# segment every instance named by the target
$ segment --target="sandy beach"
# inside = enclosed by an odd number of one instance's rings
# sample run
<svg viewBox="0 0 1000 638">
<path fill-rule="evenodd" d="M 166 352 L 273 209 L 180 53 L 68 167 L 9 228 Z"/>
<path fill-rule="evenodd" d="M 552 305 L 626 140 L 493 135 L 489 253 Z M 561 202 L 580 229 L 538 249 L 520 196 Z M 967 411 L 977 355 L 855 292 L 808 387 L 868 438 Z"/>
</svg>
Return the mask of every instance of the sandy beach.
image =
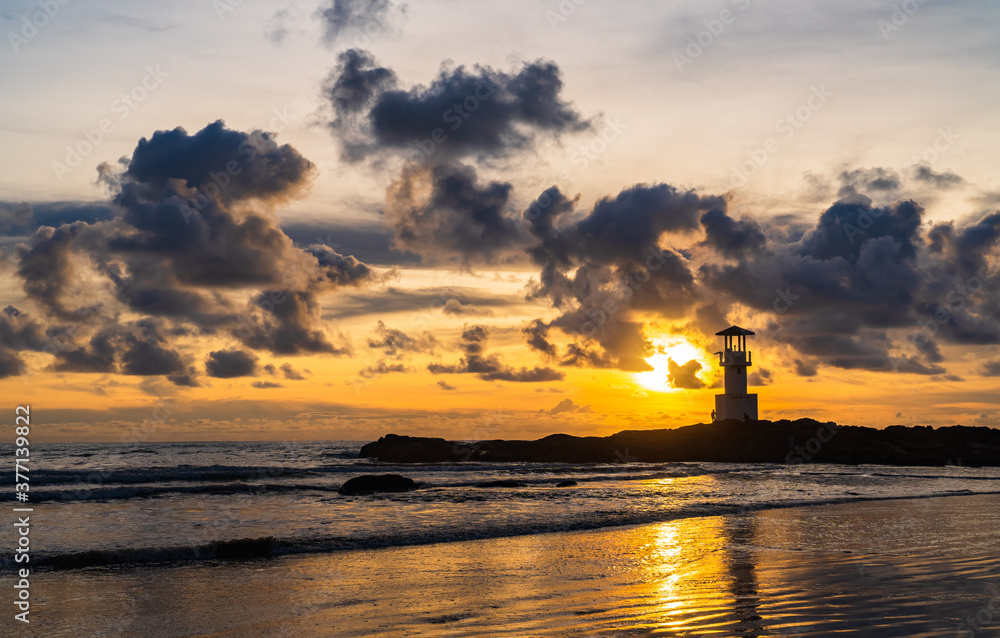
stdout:
<svg viewBox="0 0 1000 638">
<path fill-rule="evenodd" d="M 36 577 L 41 596 L 37 610 L 38 636 L 203 637 L 292 636 L 829 636 L 839 632 L 860 636 L 1000 636 L 1000 495 L 906 499 L 777 509 L 616 528 L 278 558 L 259 562 L 207 563 L 166 567 L 98 568 L 41 573 Z"/>
</svg>

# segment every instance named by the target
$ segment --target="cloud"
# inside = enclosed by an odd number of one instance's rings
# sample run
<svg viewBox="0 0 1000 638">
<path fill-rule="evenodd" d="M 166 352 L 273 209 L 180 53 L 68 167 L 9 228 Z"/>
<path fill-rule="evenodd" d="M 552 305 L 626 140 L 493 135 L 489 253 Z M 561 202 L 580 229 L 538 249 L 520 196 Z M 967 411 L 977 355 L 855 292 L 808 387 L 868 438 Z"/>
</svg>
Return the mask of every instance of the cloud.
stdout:
<svg viewBox="0 0 1000 638">
<path fill-rule="evenodd" d="M 388 153 L 405 155 L 412 161 L 451 161 L 456 159 L 505 156 L 513 151 L 530 148 L 539 135 L 553 136 L 586 129 L 590 126 L 561 95 L 563 84 L 558 66 L 548 61 L 525 62 L 516 73 L 507 73 L 479 65 L 470 70 L 463 66 L 443 68 L 429 86 L 416 86 L 406 90 L 399 88 L 400 82 L 394 71 L 380 66 L 369 52 L 352 48 L 340 54 L 337 67 L 330 73 L 324 86 L 324 94 L 334 111 L 329 125 L 341 144 L 344 160 L 353 161 Z"/>
<path fill-rule="evenodd" d="M 770 384 L 773 376 L 771 370 L 761 367 L 748 375 L 748 383 L 753 386 L 761 386 Z"/>
<path fill-rule="evenodd" d="M 380 320 L 375 329 L 375 336 L 367 339 L 368 348 L 381 350 L 386 356 L 398 359 L 402 359 L 405 354 L 410 353 L 433 352 L 438 343 L 435 337 L 430 333 L 426 331 L 415 336 L 408 335 L 401 330 L 390 328 Z"/>
<path fill-rule="evenodd" d="M 249 348 L 267 350 L 276 355 L 293 355 L 309 353 L 318 353 L 339 356 L 351 354 L 351 348 L 345 341 L 335 346 L 319 325 L 319 304 L 314 293 L 307 291 L 283 290 L 265 290 L 252 300 L 253 307 L 249 320 L 233 329 L 231 334 Z"/>
<path fill-rule="evenodd" d="M 980 369 L 980 374 L 983 376 L 1000 376 L 1000 360 L 995 360 L 991 361 L 988 361 L 983 364 Z"/>
<path fill-rule="evenodd" d="M 273 208 L 295 198 L 309 185 L 316 167 L 290 146 L 277 144 L 272 133 L 233 131 L 218 121 L 191 135 L 182 128 L 158 132 L 139 141 L 131 157 L 100 168 L 100 178 L 112 193 L 109 205 L 51 204 L 0 208 L 0 222 L 10 233 L 43 219 L 59 226 L 42 226 L 15 248 L 16 273 L 31 304 L 41 309 L 46 332 L 60 338 L 52 368 L 59 371 L 163 375 L 178 386 L 197 384 L 174 342 L 195 335 L 232 335 L 249 348 L 283 355 L 308 353 L 349 354 L 349 343 L 335 344 L 326 333 L 319 312 L 319 296 L 345 288 L 357 288 L 386 282 L 395 272 L 380 272 L 353 256 L 316 241 L 298 246 L 279 227 Z M 119 317 L 125 312 L 140 317 L 124 327 Z"/>
<path fill-rule="evenodd" d="M 516 369 L 505 364 L 497 354 L 485 354 L 485 348 L 489 334 L 489 329 L 478 324 L 464 329 L 459 347 L 465 354 L 458 363 L 449 365 L 434 363 L 428 365 L 428 370 L 433 374 L 474 374 L 484 381 L 537 382 L 562 380 L 566 376 L 562 372 L 546 367 L 522 368 Z"/>
<path fill-rule="evenodd" d="M 527 249 L 532 261 L 541 268 L 539 280 L 530 285 L 528 299 L 548 298 L 554 307 L 562 309 L 562 314 L 547 324 L 547 328 L 556 328 L 575 339 L 563 358 L 563 365 L 618 368 L 633 371 L 651 370 L 645 360 L 653 351 L 644 331 L 644 322 L 634 320 L 638 311 L 672 319 L 682 317 L 694 308 L 700 298 L 689 256 L 661 245 L 662 238 L 694 234 L 706 214 L 726 210 L 724 198 L 681 190 L 666 184 L 639 184 L 622 190 L 617 196 L 600 198 L 586 215 L 573 215 L 575 201 L 554 187 L 543 192 L 522 214 L 522 221 L 537 243 Z M 528 338 L 537 340 L 537 325 Z"/>
<path fill-rule="evenodd" d="M 842 198 L 852 195 L 871 193 L 893 196 L 902 186 L 902 177 L 895 171 L 880 167 L 874 168 L 862 168 L 843 171 L 840 175 L 841 186 L 837 196 Z"/>
<path fill-rule="evenodd" d="M 817 368 L 815 364 L 811 362 L 798 359 L 794 359 L 793 364 L 794 362 L 796 373 L 800 376 L 809 377 L 816 376 L 817 372 Z"/>
<path fill-rule="evenodd" d="M 913 178 L 918 181 L 942 190 L 954 188 L 962 185 L 966 182 L 960 176 L 950 171 L 938 172 L 933 171 L 931 167 L 927 165 L 918 165 L 913 168 Z"/>
<path fill-rule="evenodd" d="M 459 299 L 451 298 L 446 301 L 442 308 L 443 314 L 451 316 L 493 316 L 492 310 L 478 307 L 470 304 L 463 304 Z"/>
<path fill-rule="evenodd" d="M 339 293 L 337 307 L 325 315 L 331 318 L 342 318 L 369 315 L 384 316 L 392 313 L 405 312 L 426 312 L 442 310 L 452 298 L 458 300 L 464 305 L 472 305 L 478 308 L 507 308 L 525 303 L 522 295 L 501 294 L 482 289 L 467 287 L 446 286 L 434 288 L 404 288 L 387 286 L 381 289 L 366 289 L 362 292 L 354 292 L 347 290 Z"/>
<path fill-rule="evenodd" d="M 405 12 L 406 5 L 398 5 L 390 0 L 327 0 L 318 7 L 316 14 L 323 24 L 324 40 L 329 45 L 338 40 L 349 30 L 356 30 L 366 36 L 387 30 L 393 12 Z"/>
<path fill-rule="evenodd" d="M 437 381 L 438 386 L 447 391 L 453 391 L 458 389 L 454 386 L 449 384 L 442 380 Z"/>
<path fill-rule="evenodd" d="M 238 350 L 221 350 L 211 352 L 205 363 L 207 376 L 221 378 L 231 378 L 249 376 L 256 376 L 258 369 L 258 358 L 251 353 Z"/>
<path fill-rule="evenodd" d="M 701 363 L 696 360 L 689 361 L 681 365 L 676 363 L 672 358 L 668 360 L 668 372 L 667 379 L 670 385 L 675 388 L 690 389 L 698 389 L 705 387 L 705 383 L 697 377 L 697 373 L 702 369 Z"/>
<path fill-rule="evenodd" d="M 578 406 L 570 399 L 565 399 L 551 409 L 547 411 L 547 414 L 554 416 L 563 413 L 579 413 L 590 412 L 590 406 Z"/>
<path fill-rule="evenodd" d="M 294 380 L 305 380 L 306 378 L 304 375 L 295 370 L 291 364 L 286 363 L 281 365 L 280 369 L 285 379 Z"/>
<path fill-rule="evenodd" d="M 410 371 L 404 364 L 395 364 L 389 363 L 385 360 L 379 360 L 376 364 L 367 366 L 361 369 L 358 374 L 363 378 L 368 379 L 372 379 L 387 374 L 394 373 L 405 373 Z"/>
<path fill-rule="evenodd" d="M 509 205 L 512 184 L 505 182 L 479 183 L 475 170 L 469 166 L 445 164 L 429 168 L 408 166 L 387 191 L 386 221 L 394 231 L 393 247 L 420 255 L 425 263 L 438 263 L 448 261 L 472 262 L 492 262 L 505 252 L 514 249 L 522 239 Z"/>
<path fill-rule="evenodd" d="M 267 389 L 280 388 L 284 387 L 282 384 L 273 382 L 265 381 L 253 381 L 251 386 L 258 389 Z"/>
<path fill-rule="evenodd" d="M 535 319 L 522 329 L 522 332 L 528 336 L 527 344 L 533 349 L 549 356 L 556 356 L 557 351 L 556 346 L 547 340 L 549 327 L 544 322 L 539 319 Z"/>
</svg>

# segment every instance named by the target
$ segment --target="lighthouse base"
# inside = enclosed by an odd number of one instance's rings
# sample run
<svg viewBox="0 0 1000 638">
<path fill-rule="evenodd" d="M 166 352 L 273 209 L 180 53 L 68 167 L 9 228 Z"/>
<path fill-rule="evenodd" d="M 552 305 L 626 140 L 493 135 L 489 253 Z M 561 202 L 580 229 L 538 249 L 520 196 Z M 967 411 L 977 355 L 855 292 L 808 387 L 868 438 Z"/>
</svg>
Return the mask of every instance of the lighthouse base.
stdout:
<svg viewBox="0 0 1000 638">
<path fill-rule="evenodd" d="M 746 420 L 758 420 L 758 411 L 757 394 L 718 394 L 715 398 L 715 411 L 717 420 L 729 419 Z"/>
</svg>

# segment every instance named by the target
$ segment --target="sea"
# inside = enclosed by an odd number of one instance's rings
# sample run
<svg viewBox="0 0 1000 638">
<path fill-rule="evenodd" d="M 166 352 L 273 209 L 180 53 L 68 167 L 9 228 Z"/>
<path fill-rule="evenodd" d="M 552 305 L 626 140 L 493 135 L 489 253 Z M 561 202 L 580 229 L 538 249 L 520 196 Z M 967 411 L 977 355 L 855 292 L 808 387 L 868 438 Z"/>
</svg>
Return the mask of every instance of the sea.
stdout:
<svg viewBox="0 0 1000 638">
<path fill-rule="evenodd" d="M 808 505 L 1000 493 L 1000 469 L 968 467 L 901 467 L 806 464 L 654 463 L 623 462 L 604 464 L 542 463 L 485 463 L 389 464 L 358 457 L 363 442 L 351 441 L 281 442 L 81 443 L 32 445 L 29 503 L 16 505 L 32 507 L 31 566 L 44 570 L 70 570 L 106 565 L 165 565 L 240 556 L 231 541 L 244 540 L 243 548 L 271 557 L 526 536 L 577 530 L 589 530 Z M 337 490 L 349 477 L 386 473 L 404 475 L 420 484 L 412 492 L 343 496 Z M 483 486 L 494 481 L 513 481 L 517 486 Z M 13 471 L 5 479 L 13 495 Z M 14 458 L 9 445 L 3 455 Z M 566 480 L 576 485 L 556 487 Z"/>
</svg>

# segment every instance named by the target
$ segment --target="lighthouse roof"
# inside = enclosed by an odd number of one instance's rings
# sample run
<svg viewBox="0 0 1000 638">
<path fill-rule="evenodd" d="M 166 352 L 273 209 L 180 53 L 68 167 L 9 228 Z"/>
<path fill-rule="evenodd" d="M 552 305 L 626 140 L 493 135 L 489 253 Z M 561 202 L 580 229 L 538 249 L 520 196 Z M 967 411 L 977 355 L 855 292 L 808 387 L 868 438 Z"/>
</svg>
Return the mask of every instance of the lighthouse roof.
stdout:
<svg viewBox="0 0 1000 638">
<path fill-rule="evenodd" d="M 756 334 L 752 331 L 734 325 L 717 333 L 716 332 L 716 336 L 734 336 L 752 335 Z"/>
</svg>

